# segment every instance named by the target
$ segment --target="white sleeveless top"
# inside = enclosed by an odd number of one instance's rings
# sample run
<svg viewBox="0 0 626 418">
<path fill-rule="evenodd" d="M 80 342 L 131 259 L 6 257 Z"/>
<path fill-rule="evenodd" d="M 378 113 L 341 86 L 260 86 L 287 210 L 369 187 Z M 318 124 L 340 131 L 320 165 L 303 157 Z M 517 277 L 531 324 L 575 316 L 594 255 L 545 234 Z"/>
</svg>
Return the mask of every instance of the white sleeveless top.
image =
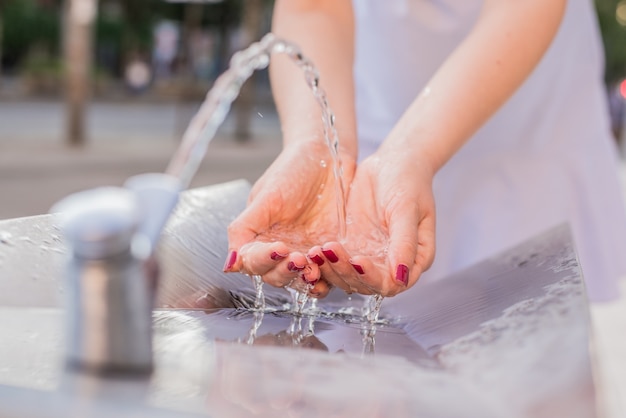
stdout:
<svg viewBox="0 0 626 418">
<path fill-rule="evenodd" d="M 594 9 L 590 0 L 570 0 L 558 34 L 541 62 L 518 91 L 436 175 L 434 187 L 437 215 L 437 250 L 434 264 L 421 280 L 430 280 L 445 276 L 508 248 L 563 222 L 570 222 L 590 297 L 596 301 L 617 297 L 617 279 L 626 273 L 626 215 L 618 175 L 618 161 L 615 143 L 611 135 L 603 79 L 603 55 Z M 471 29 L 483 3 L 479 0 L 354 0 L 356 24 L 356 51 L 355 74 L 360 160 L 374 151 L 444 60 Z M 410 297 L 410 291 L 400 296 Z"/>
</svg>

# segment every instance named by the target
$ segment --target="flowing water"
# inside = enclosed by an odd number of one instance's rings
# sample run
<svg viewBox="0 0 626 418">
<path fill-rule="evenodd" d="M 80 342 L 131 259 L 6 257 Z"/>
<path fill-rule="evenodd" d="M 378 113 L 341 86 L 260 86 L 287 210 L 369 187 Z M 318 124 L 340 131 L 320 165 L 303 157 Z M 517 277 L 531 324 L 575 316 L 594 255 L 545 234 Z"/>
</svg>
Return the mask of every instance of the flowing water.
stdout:
<svg viewBox="0 0 626 418">
<path fill-rule="evenodd" d="M 187 187 L 191 181 L 205 155 L 210 142 L 223 122 L 233 102 L 239 94 L 242 86 L 255 70 L 267 68 L 272 53 L 283 53 L 289 56 L 303 72 L 305 79 L 321 109 L 323 129 L 323 133 L 331 155 L 335 180 L 335 190 L 340 241 L 345 237 L 346 221 L 345 197 L 342 176 L 342 164 L 338 153 L 339 141 L 335 126 L 335 116 L 329 105 L 324 91 L 319 84 L 319 73 L 311 61 L 303 55 L 299 48 L 291 43 L 277 38 L 272 34 L 268 34 L 260 41 L 237 53 L 232 57 L 229 68 L 217 79 L 213 88 L 209 91 L 205 100 L 185 131 L 181 145 L 170 162 L 166 171 L 179 179 L 183 187 Z"/>
<path fill-rule="evenodd" d="M 258 275 L 251 275 L 252 279 L 255 290 L 255 297 L 254 310 L 264 312 L 266 308 L 265 297 L 263 291 L 263 283 L 262 276 Z"/>
<path fill-rule="evenodd" d="M 181 144 L 165 172 L 178 178 L 184 189 L 189 185 L 206 153 L 208 146 L 225 118 L 233 102 L 239 94 L 242 86 L 255 70 L 266 68 L 269 64 L 271 54 L 282 53 L 290 57 L 303 72 L 306 81 L 321 109 L 323 133 L 332 161 L 338 223 L 338 241 L 344 240 L 346 233 L 346 214 L 345 191 L 343 180 L 342 163 L 338 152 L 339 141 L 335 125 L 335 116 L 329 105 L 325 92 L 320 85 L 319 73 L 311 61 L 305 57 L 296 45 L 268 34 L 259 41 L 234 55 L 230 62 L 230 66 L 217 80 L 183 135 Z M 255 310 L 265 310 L 265 304 L 262 287 L 263 283 L 260 276 L 252 276 L 256 293 Z M 295 314 L 301 314 L 307 302 L 309 288 L 302 291 L 296 291 L 293 308 Z M 382 297 L 376 295 L 368 304 L 368 319 L 372 322 L 376 321 Z M 328 164 L 323 160 L 319 164 L 324 168 Z"/>
</svg>

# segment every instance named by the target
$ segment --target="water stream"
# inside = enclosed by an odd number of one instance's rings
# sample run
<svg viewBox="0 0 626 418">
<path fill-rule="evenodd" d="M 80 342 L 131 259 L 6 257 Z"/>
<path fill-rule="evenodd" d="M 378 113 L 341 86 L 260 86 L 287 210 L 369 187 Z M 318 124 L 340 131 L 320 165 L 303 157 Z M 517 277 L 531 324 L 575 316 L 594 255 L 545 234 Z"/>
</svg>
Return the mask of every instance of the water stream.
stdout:
<svg viewBox="0 0 626 418">
<path fill-rule="evenodd" d="M 325 92 L 320 85 L 319 72 L 310 60 L 304 56 L 297 46 L 287 41 L 277 38 L 272 34 L 267 34 L 259 41 L 233 55 L 228 69 L 218 78 L 183 135 L 181 144 L 165 172 L 178 178 L 184 189 L 189 185 L 206 153 L 209 144 L 214 137 L 219 127 L 223 122 L 233 102 L 239 94 L 242 86 L 255 70 L 266 68 L 269 64 L 271 54 L 282 53 L 290 57 L 303 72 L 306 81 L 321 109 L 323 135 L 326 142 L 332 159 L 338 223 L 339 227 L 337 240 L 342 241 L 346 234 L 346 208 L 341 157 L 338 152 L 339 141 L 335 125 L 335 116 L 329 105 Z M 256 293 L 255 310 L 261 311 L 266 309 L 263 293 L 263 284 L 261 276 L 251 276 Z M 302 313 L 308 299 L 308 288 L 294 294 L 293 312 L 298 315 Z M 367 311 L 370 322 L 376 322 L 382 297 L 376 296 L 369 301 Z M 320 165 L 325 168 L 327 161 L 321 160 Z"/>
</svg>

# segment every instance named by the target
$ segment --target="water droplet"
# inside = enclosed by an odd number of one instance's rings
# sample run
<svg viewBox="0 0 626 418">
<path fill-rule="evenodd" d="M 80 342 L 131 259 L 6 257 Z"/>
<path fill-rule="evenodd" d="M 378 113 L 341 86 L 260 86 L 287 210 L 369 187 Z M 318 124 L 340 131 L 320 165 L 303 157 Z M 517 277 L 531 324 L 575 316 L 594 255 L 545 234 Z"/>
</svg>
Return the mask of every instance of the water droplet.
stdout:
<svg viewBox="0 0 626 418">
<path fill-rule="evenodd" d="M 325 160 L 321 160 L 320 162 L 320 166 L 323 168 L 326 168 L 327 166 L 327 164 Z"/>
<path fill-rule="evenodd" d="M 10 240 L 10 239 L 12 236 L 12 234 L 7 231 L 0 231 L 0 243 L 8 245 L 11 245 Z"/>
<path fill-rule="evenodd" d="M 262 118 L 263 118 L 263 115 L 259 112 L 257 112 L 258 116 Z"/>
</svg>

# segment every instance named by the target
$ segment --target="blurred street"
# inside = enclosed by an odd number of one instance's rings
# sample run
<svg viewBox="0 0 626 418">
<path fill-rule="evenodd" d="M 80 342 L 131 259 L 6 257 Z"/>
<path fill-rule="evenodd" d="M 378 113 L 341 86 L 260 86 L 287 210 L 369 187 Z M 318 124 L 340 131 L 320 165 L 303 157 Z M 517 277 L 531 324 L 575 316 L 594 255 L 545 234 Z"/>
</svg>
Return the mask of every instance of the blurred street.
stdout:
<svg viewBox="0 0 626 418">
<path fill-rule="evenodd" d="M 55 202 L 73 192 L 103 185 L 121 185 L 128 176 L 149 172 L 162 172 L 166 167 L 199 103 L 151 102 L 147 100 L 96 102 L 89 105 L 87 145 L 83 148 L 71 148 L 66 145 L 64 137 L 64 108 L 61 102 L 40 100 L 13 100 L 0 102 L 0 219 L 28 216 L 46 213 Z M 190 187 L 196 187 L 243 178 L 252 182 L 260 176 L 278 154 L 281 146 L 280 130 L 276 114 L 271 104 L 254 106 L 250 129 L 252 136 L 248 141 L 238 142 L 234 136 L 234 118 L 232 112 L 210 145 L 207 154 Z"/>
</svg>

